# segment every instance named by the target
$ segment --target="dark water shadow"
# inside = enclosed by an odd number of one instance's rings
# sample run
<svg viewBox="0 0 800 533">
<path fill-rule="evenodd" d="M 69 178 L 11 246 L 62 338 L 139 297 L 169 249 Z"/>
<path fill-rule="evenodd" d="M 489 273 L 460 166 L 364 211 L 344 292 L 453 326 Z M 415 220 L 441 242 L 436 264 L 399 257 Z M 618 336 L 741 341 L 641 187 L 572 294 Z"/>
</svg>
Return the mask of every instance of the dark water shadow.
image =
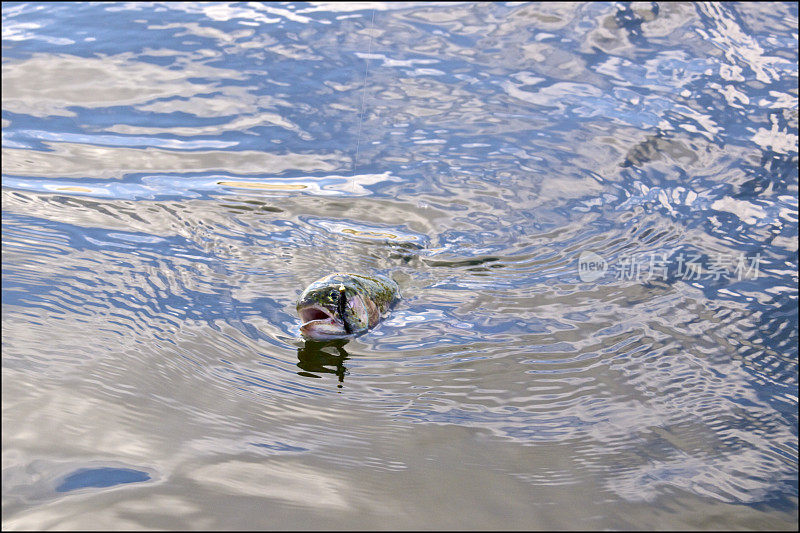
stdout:
<svg viewBox="0 0 800 533">
<path fill-rule="evenodd" d="M 103 488 L 123 484 L 148 481 L 152 478 L 147 472 L 126 468 L 100 467 L 102 468 L 82 468 L 77 470 L 64 478 L 62 482 L 55 488 L 56 492 L 65 492 L 87 488 Z"/>
<path fill-rule="evenodd" d="M 338 388 L 342 388 L 347 369 L 343 363 L 350 357 L 348 353 L 344 348 L 348 341 L 340 340 L 321 342 L 308 340 L 297 352 L 298 361 L 297 365 L 301 370 L 298 375 L 314 378 L 321 378 L 320 374 L 335 374 L 338 378 Z"/>
</svg>

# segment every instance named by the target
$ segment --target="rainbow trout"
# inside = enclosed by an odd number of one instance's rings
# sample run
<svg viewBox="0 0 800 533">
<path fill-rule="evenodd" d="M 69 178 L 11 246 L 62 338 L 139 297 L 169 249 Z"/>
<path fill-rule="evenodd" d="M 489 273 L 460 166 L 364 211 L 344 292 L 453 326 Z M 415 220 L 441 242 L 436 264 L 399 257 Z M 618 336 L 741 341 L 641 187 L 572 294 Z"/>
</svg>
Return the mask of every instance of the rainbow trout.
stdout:
<svg viewBox="0 0 800 533">
<path fill-rule="evenodd" d="M 297 311 L 302 323 L 300 330 L 304 337 L 315 340 L 325 340 L 359 335 L 374 327 L 400 297 L 398 285 L 392 280 L 381 276 L 369 276 L 347 273 L 336 273 L 320 279 L 308 286 L 298 300 Z"/>
</svg>

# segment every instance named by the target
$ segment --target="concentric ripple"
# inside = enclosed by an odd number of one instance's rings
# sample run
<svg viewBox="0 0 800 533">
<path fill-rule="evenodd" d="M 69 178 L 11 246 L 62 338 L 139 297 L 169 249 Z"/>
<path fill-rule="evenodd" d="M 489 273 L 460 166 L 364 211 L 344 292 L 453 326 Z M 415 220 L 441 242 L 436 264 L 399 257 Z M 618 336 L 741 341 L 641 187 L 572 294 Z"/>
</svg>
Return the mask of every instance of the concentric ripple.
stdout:
<svg viewBox="0 0 800 533">
<path fill-rule="evenodd" d="M 386 529 L 738 529 L 793 529 L 797 526 L 798 262 L 797 6 L 793 3 L 309 4 L 3 4 L 3 529 Z M 294 301 L 306 285 L 334 271 L 378 272 L 398 280 L 403 299 L 373 332 L 349 341 L 317 343 L 301 339 Z"/>
</svg>

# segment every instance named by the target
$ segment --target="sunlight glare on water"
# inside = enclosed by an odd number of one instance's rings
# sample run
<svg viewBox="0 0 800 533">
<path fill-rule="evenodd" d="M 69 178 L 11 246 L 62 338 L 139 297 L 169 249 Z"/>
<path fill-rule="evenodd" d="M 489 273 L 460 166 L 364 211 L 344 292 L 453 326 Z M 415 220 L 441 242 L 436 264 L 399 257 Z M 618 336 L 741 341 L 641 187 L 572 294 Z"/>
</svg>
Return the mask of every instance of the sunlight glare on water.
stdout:
<svg viewBox="0 0 800 533">
<path fill-rule="evenodd" d="M 487 3 L 399 3 L 235 4 L 229 3 L 3 3 L 2 143 L 3 529 L 447 529 L 795 529 L 797 525 L 798 258 L 797 7 L 795 3 Z M 403 298 L 378 328 L 349 342 L 309 343 L 300 338 L 295 299 L 310 282 L 336 271 L 388 274 L 399 283 Z"/>
</svg>

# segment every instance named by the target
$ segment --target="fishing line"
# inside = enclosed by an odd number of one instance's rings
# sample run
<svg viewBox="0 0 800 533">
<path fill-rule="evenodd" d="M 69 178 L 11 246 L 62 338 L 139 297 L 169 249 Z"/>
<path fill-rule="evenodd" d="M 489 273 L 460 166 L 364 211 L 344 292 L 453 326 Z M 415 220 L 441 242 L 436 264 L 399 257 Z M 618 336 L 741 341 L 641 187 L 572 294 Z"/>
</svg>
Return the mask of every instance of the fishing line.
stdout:
<svg viewBox="0 0 800 533">
<path fill-rule="evenodd" d="M 355 176 L 357 168 L 360 141 L 360 137 L 364 111 L 365 107 L 365 98 L 369 65 L 369 56 L 371 52 L 372 35 L 374 26 L 375 11 L 373 8 L 372 13 L 372 18 L 370 28 L 370 38 L 368 48 L 368 53 L 366 59 L 366 64 L 364 82 L 362 93 L 361 112 L 359 120 L 356 151 L 355 156 L 353 170 L 353 175 Z"/>
</svg>

